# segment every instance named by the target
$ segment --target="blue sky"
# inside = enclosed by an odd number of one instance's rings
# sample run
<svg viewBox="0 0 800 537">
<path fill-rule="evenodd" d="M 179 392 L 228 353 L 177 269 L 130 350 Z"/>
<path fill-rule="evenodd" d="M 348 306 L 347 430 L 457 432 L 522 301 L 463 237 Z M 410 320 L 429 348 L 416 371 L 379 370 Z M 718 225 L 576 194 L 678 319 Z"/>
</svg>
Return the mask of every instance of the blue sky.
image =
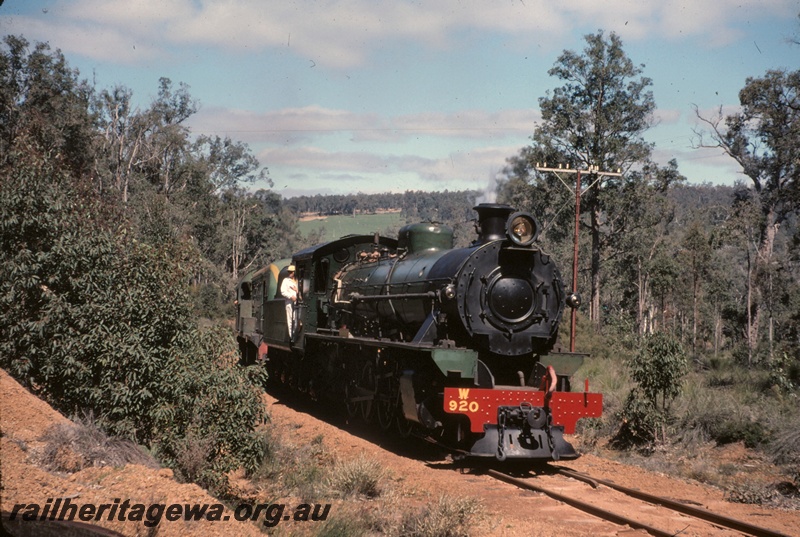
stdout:
<svg viewBox="0 0 800 537">
<path fill-rule="evenodd" d="M 0 7 L 0 31 L 61 48 L 71 65 L 100 89 L 121 85 L 131 88 L 140 106 L 145 107 L 156 94 L 160 76 L 188 84 L 201 110 L 187 122 L 194 133 L 227 136 L 247 143 L 274 180 L 274 189 L 284 195 L 489 188 L 509 157 L 527 144 L 539 118 L 538 99 L 561 83 L 546 74 L 563 50 L 583 51 L 585 35 L 600 30 L 619 34 L 629 57 L 653 80 L 657 125 L 648 131 L 645 139 L 656 144 L 654 157 L 661 165 L 674 157 L 691 183 L 732 184 L 742 176 L 738 167 L 718 150 L 694 149 L 695 105 L 708 117 L 720 109 L 734 111 L 747 76 L 761 77 L 768 69 L 800 69 L 800 30 L 798 0 L 691 0 L 669 1 L 627 0 L 440 0 L 436 1 L 374 0 L 6 0 Z"/>
</svg>

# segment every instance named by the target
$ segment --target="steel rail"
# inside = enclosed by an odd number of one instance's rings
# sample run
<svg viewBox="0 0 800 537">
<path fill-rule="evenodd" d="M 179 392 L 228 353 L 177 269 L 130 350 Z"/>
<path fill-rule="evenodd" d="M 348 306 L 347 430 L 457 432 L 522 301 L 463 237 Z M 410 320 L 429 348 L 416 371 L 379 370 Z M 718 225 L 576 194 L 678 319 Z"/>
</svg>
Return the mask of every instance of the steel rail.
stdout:
<svg viewBox="0 0 800 537">
<path fill-rule="evenodd" d="M 785 534 L 722 515 L 700 508 L 688 505 L 672 500 L 650 494 L 614 483 L 615 482 L 595 478 L 570 469 L 558 467 L 559 474 L 583 481 L 590 480 L 608 487 L 640 500 L 665 507 L 670 509 L 711 523 L 758 537 L 791 537 Z"/>
<path fill-rule="evenodd" d="M 489 468 L 485 473 L 497 479 L 519 487 L 545 494 L 550 497 L 583 511 L 603 519 L 617 524 L 630 526 L 635 529 L 641 529 L 657 537 L 675 537 L 675 531 L 666 531 L 650 526 L 646 524 L 603 509 L 596 506 L 539 486 L 533 484 L 528 481 L 516 478 Z"/>
</svg>

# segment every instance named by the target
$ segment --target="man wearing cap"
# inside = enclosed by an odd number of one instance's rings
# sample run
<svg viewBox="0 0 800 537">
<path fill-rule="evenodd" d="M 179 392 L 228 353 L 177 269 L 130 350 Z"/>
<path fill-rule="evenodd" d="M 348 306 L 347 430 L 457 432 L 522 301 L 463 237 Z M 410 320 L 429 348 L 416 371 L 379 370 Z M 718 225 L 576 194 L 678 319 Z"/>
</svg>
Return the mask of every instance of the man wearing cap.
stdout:
<svg viewBox="0 0 800 537">
<path fill-rule="evenodd" d="M 294 343 L 294 307 L 298 298 L 298 286 L 295 277 L 295 265 L 289 265 L 288 269 L 288 276 L 283 279 L 281 286 L 280 291 L 285 300 L 285 304 L 287 319 L 287 325 L 289 333 L 290 341 Z"/>
</svg>

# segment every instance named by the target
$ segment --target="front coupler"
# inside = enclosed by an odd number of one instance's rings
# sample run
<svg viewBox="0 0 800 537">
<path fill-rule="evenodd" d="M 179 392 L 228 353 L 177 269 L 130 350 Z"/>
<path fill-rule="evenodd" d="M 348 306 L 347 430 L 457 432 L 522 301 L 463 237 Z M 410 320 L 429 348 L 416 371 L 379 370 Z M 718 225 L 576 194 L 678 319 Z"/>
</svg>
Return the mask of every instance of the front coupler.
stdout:
<svg viewBox="0 0 800 537">
<path fill-rule="evenodd" d="M 552 425 L 552 417 L 549 409 L 545 407 L 536 407 L 524 402 L 517 406 L 498 406 L 497 411 L 497 425 L 485 424 L 483 437 L 474 443 L 470 451 L 472 456 L 495 456 L 500 462 L 509 459 L 533 459 L 572 460 L 579 457 L 573 446 L 563 439 L 564 427 Z"/>
</svg>

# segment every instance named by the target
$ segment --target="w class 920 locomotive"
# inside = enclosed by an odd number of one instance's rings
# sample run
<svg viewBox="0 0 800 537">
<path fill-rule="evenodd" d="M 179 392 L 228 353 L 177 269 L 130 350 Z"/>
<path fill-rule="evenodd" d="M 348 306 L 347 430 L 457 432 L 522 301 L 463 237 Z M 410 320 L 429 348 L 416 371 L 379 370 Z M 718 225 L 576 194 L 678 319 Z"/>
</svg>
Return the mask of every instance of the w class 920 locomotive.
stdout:
<svg viewBox="0 0 800 537">
<path fill-rule="evenodd" d="M 373 235 L 353 235 L 305 249 L 244 277 L 237 287 L 237 331 L 243 362 L 264 361 L 272 381 L 283 383 L 315 399 L 342 404 L 348 414 L 405 436 L 416 433 L 467 456 L 538 461 L 575 459 L 578 455 L 562 435 L 572 433 L 579 418 L 601 416 L 603 396 L 595 393 L 570 391 L 569 379 L 583 362 L 583 355 L 553 351 L 567 298 L 556 263 L 535 244 L 540 226 L 532 215 L 498 203 L 477 205 L 477 238 L 469 247 L 453 249 L 453 230 L 433 222 L 403 226 L 397 239 Z M 295 266 L 300 296 L 290 330 L 280 286 L 290 264 Z"/>
</svg>

